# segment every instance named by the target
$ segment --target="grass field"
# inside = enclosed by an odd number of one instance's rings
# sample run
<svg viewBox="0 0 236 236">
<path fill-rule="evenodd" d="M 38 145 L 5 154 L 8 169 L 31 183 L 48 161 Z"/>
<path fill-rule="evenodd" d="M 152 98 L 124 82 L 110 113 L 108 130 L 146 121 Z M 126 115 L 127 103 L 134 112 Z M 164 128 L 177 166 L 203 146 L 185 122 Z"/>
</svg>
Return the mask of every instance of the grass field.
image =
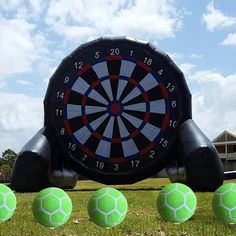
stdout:
<svg viewBox="0 0 236 236">
<path fill-rule="evenodd" d="M 214 193 L 196 193 L 198 202 L 198 206 L 193 218 L 186 222 L 178 225 L 165 222 L 161 219 L 157 212 L 155 202 L 161 188 L 170 182 L 166 179 L 147 179 L 132 185 L 113 186 L 121 190 L 128 200 L 129 210 L 126 218 L 122 224 L 114 228 L 108 229 L 99 227 L 90 221 L 87 212 L 87 202 L 93 191 L 105 185 L 86 180 L 79 181 L 75 189 L 67 192 L 71 198 L 73 203 L 73 211 L 70 219 L 65 225 L 56 229 L 47 229 L 37 223 L 34 219 L 31 212 L 31 205 L 36 193 L 16 193 L 18 203 L 16 211 L 11 220 L 0 225 L 0 236 L 7 236 L 70 236 L 91 235 L 116 236 L 120 235 L 135 236 L 147 236 L 152 235 L 169 236 L 205 235 L 224 236 L 236 235 L 236 225 L 230 225 L 222 223 L 214 217 L 211 207 L 211 199 Z"/>
</svg>

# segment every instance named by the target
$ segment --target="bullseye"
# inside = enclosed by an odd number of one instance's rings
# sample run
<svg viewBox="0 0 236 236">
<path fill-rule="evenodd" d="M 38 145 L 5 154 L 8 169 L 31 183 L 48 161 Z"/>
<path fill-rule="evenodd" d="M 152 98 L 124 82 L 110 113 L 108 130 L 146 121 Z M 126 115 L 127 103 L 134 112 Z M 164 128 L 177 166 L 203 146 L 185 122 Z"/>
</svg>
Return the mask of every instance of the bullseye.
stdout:
<svg viewBox="0 0 236 236">
<path fill-rule="evenodd" d="M 110 115 L 114 116 L 118 116 L 122 113 L 123 109 L 123 108 L 122 104 L 118 101 L 114 100 L 113 102 L 112 100 L 108 106 L 108 109 L 107 110 Z"/>
<path fill-rule="evenodd" d="M 113 103 L 111 107 L 111 111 L 112 113 L 116 113 L 120 112 L 121 107 L 120 106 L 118 103 Z"/>
</svg>

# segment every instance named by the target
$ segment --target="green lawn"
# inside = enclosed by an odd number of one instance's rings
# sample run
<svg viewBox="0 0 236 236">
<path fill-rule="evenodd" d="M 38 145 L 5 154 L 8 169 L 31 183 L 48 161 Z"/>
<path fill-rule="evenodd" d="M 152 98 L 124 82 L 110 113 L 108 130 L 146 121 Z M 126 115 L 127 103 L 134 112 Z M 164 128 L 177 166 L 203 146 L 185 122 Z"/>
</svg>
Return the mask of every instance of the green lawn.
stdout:
<svg viewBox="0 0 236 236">
<path fill-rule="evenodd" d="M 31 211 L 31 204 L 36 193 L 17 193 L 17 209 L 11 220 L 0 225 L 0 235 L 3 236 L 52 236 L 59 236 L 101 235 L 116 236 L 120 235 L 135 236 L 141 235 L 145 236 L 152 235 L 172 235 L 176 236 L 181 235 L 205 235 L 224 236 L 236 235 L 236 225 L 229 225 L 219 222 L 214 216 L 211 207 L 211 200 L 213 193 L 196 193 L 198 202 L 198 207 L 192 219 L 184 223 L 177 225 L 164 222 L 158 215 L 155 204 L 156 199 L 161 187 L 169 183 L 168 179 L 147 179 L 132 185 L 113 186 L 121 190 L 128 200 L 129 210 L 126 218 L 122 224 L 117 227 L 109 229 L 105 229 L 97 226 L 89 220 L 87 212 L 87 202 L 93 191 L 105 185 L 86 180 L 78 182 L 75 190 L 67 191 L 73 202 L 73 211 L 70 219 L 65 225 L 57 229 L 48 229 L 41 226 L 34 220 Z"/>
</svg>

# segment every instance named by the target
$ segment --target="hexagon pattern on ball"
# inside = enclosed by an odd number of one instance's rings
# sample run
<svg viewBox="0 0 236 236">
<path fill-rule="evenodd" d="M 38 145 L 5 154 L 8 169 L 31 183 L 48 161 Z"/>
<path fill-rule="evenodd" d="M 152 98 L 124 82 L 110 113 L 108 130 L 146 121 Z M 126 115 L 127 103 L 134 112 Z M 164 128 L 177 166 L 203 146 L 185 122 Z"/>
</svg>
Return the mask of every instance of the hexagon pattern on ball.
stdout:
<svg viewBox="0 0 236 236">
<path fill-rule="evenodd" d="M 69 196 L 61 189 L 53 187 L 49 188 L 47 188 L 39 192 L 38 194 L 35 198 L 33 202 L 32 208 L 33 214 L 36 220 L 42 225 L 46 227 L 55 228 L 60 226 L 64 224 L 69 218 L 71 214 L 72 210 L 72 202 Z"/>
<path fill-rule="evenodd" d="M 218 188 L 215 192 L 212 199 L 212 208 L 215 215 L 218 219 L 223 221 L 227 223 L 234 224 L 236 223 L 236 184 L 234 183 L 226 183 Z"/>
<path fill-rule="evenodd" d="M 90 217 L 91 220 L 96 224 L 100 226 L 110 228 L 110 227 L 114 227 L 118 225 L 123 221 L 126 216 L 128 208 L 127 200 L 121 192 L 113 188 L 105 187 L 96 191 L 90 198 L 88 204 L 88 213 Z"/>
<path fill-rule="evenodd" d="M 164 220 L 169 222 L 176 223 L 181 223 L 186 221 L 192 217 L 195 211 L 197 204 L 197 200 L 195 195 L 193 191 L 187 186 L 183 184 L 178 183 L 174 183 L 166 186 L 162 189 L 158 196 L 157 201 L 157 208 L 160 215 Z"/>
<path fill-rule="evenodd" d="M 0 184 L 0 223 L 2 223 L 10 219 L 14 213 L 16 208 L 16 197 L 13 191 L 7 186 L 3 184 Z"/>
</svg>

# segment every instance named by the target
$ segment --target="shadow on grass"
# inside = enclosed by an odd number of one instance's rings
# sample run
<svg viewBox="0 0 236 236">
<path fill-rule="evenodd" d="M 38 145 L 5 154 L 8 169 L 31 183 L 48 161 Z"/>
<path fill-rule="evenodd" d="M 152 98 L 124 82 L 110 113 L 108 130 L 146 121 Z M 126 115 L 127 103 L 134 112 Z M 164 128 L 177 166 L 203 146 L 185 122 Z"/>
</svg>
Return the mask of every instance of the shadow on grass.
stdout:
<svg viewBox="0 0 236 236">
<path fill-rule="evenodd" d="M 118 190 L 127 191 L 157 191 L 161 190 L 164 186 L 163 187 L 153 188 L 124 188 L 114 187 Z M 101 189 L 98 187 L 94 188 L 89 188 L 73 189 L 66 189 L 67 192 L 80 192 L 91 191 L 95 191 Z"/>
</svg>

